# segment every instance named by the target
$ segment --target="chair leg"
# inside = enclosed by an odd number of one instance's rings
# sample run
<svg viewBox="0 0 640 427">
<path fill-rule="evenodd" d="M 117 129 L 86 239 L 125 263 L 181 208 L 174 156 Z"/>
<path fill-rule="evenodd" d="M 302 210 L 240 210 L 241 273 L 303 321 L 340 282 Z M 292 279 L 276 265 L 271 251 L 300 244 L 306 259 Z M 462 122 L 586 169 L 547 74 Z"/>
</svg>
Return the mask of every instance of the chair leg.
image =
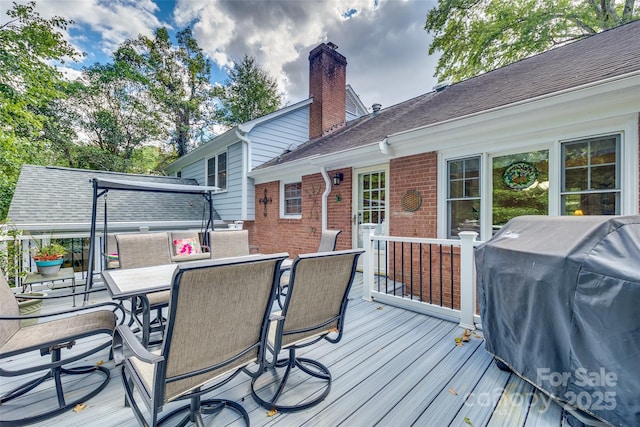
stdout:
<svg viewBox="0 0 640 427">
<path fill-rule="evenodd" d="M 96 395 L 105 388 L 110 379 L 110 371 L 106 368 L 102 366 L 81 366 L 77 367 L 69 368 L 58 367 L 50 369 L 47 373 L 40 378 L 30 381 L 7 393 L 0 398 L 0 402 L 4 403 L 20 396 L 33 389 L 48 379 L 53 378 L 55 384 L 58 407 L 50 410 L 45 411 L 29 417 L 16 420 L 10 420 L 0 419 L 0 425 L 5 426 L 16 426 L 29 424 L 38 422 L 58 415 L 73 408 L 78 404 L 85 402 Z M 93 373 L 95 372 L 104 375 L 103 380 L 94 388 L 90 392 L 75 399 L 71 402 L 67 402 L 65 398 L 63 384 L 61 379 L 62 375 L 80 375 Z M 53 349 L 51 353 L 53 362 L 60 360 L 60 349 Z"/>
<path fill-rule="evenodd" d="M 275 409 L 280 412 L 293 412 L 307 409 L 319 403 L 326 398 L 330 391 L 332 378 L 329 369 L 321 363 L 311 359 L 303 358 L 297 358 L 295 354 L 295 348 L 289 348 L 289 358 L 279 359 L 272 368 L 267 369 L 264 373 L 252 379 L 251 386 L 251 393 L 255 401 L 263 407 L 269 409 Z M 294 368 L 297 368 L 308 375 L 326 382 L 324 389 L 320 395 L 313 399 L 307 400 L 294 404 L 277 404 L 285 389 L 291 373 Z M 260 396 L 270 384 L 265 385 L 261 385 L 260 390 L 256 388 L 257 380 L 265 375 L 270 373 L 275 374 L 275 369 L 285 367 L 285 370 L 277 384 L 275 392 L 270 397 L 264 398 Z M 314 369 L 309 368 L 309 365 L 314 367 Z"/>
<path fill-rule="evenodd" d="M 213 399 L 201 400 L 199 395 L 191 398 L 190 405 L 185 405 L 170 412 L 165 415 L 158 421 L 158 425 L 164 424 L 179 413 L 189 410 L 188 414 L 177 423 L 171 423 L 172 426 L 182 427 L 187 425 L 190 422 L 194 423 L 199 427 L 206 427 L 202 415 L 216 414 L 227 408 L 235 411 L 241 415 L 247 426 L 251 425 L 248 413 L 243 406 L 236 402 L 231 400 L 221 399 Z"/>
<path fill-rule="evenodd" d="M 134 415 L 138 421 L 140 425 L 149 426 L 140 408 L 136 402 L 133 395 L 134 393 L 134 384 L 133 379 L 127 379 L 126 368 L 123 364 L 121 372 L 121 377 L 123 385 L 125 389 L 125 407 L 128 406 L 132 408 Z M 152 411 L 152 419 L 151 426 L 157 426 L 156 417 L 156 411 Z"/>
</svg>

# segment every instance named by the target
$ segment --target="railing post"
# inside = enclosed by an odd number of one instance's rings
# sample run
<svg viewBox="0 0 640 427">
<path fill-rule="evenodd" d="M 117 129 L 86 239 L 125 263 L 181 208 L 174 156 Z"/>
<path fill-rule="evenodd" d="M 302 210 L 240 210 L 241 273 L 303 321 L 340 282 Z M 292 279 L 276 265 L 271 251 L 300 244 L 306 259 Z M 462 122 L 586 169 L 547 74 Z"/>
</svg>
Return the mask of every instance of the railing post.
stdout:
<svg viewBox="0 0 640 427">
<path fill-rule="evenodd" d="M 476 304 L 476 291 L 474 283 L 474 247 L 473 243 L 478 235 L 478 233 L 471 231 L 464 231 L 459 233 L 459 237 L 461 241 L 460 258 L 460 322 L 459 326 L 471 330 L 475 329 L 474 315 Z"/>
<path fill-rule="evenodd" d="M 367 301 L 372 301 L 371 293 L 374 283 L 374 268 L 375 262 L 374 257 L 373 242 L 371 238 L 374 235 L 377 224 L 368 223 L 366 224 L 361 224 L 363 235 L 363 247 L 366 251 L 363 255 L 363 294 L 362 298 Z"/>
</svg>

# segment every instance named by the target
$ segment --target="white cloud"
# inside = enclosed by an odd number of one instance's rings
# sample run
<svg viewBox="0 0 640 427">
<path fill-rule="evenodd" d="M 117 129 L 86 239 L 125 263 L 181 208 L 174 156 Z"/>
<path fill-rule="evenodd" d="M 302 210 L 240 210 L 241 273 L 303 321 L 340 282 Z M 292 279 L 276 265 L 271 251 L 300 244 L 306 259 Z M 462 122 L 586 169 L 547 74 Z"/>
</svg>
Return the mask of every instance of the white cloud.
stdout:
<svg viewBox="0 0 640 427">
<path fill-rule="evenodd" d="M 386 107 L 431 90 L 436 81 L 432 76 L 437 58 L 428 57 L 429 36 L 423 29 L 428 10 L 436 5 L 436 1 L 414 0 L 409 1 L 391 0 L 354 0 L 350 3 L 338 0 L 275 1 L 205 1 L 179 0 L 173 13 L 178 27 L 193 24 L 194 35 L 203 49 L 223 68 L 246 54 L 255 57 L 277 81 L 291 103 L 308 97 L 308 52 L 321 42 L 332 41 L 339 46 L 338 51 L 348 58 L 347 80 L 361 96 L 366 106 L 378 101 Z M 345 16 L 351 9 L 356 11 L 349 19 Z"/>
<path fill-rule="evenodd" d="M 96 54 L 110 55 L 118 45 L 128 39 L 136 39 L 140 33 L 151 37 L 154 29 L 161 26 L 169 26 L 169 23 L 161 22 L 155 15 L 159 9 L 156 3 L 151 0 L 114 0 L 110 1 L 94 0 L 38 0 L 37 5 L 37 11 L 46 18 L 56 15 L 75 21 L 66 34 L 79 34 L 78 36 L 68 35 L 67 39 L 80 50 L 88 53 L 88 62 L 96 61 Z M 90 32 L 96 33 L 94 36 Z"/>
<path fill-rule="evenodd" d="M 89 54 L 84 64 L 102 61 L 124 40 L 137 38 L 139 34 L 151 36 L 155 28 L 162 26 L 178 30 L 192 24 L 194 35 L 200 45 L 219 67 L 228 67 L 247 54 L 254 57 L 278 82 L 290 104 L 308 97 L 308 52 L 322 42 L 332 41 L 339 46 L 338 51 L 348 58 L 347 79 L 367 106 L 377 102 L 387 107 L 431 90 L 436 82 L 433 75 L 437 58 L 427 56 L 430 37 L 423 28 L 428 11 L 437 4 L 437 0 L 352 0 L 348 3 L 343 0 L 68 0 L 37 0 L 37 10 L 46 18 L 57 15 L 76 21 L 67 34 L 70 43 Z"/>
</svg>

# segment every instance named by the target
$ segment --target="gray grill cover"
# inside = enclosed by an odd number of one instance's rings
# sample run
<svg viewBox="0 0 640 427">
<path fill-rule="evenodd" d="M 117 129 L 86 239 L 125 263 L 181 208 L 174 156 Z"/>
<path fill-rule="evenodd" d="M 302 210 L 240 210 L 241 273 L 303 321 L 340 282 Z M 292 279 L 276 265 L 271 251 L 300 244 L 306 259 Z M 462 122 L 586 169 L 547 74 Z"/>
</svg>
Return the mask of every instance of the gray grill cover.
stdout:
<svg viewBox="0 0 640 427">
<path fill-rule="evenodd" d="M 571 403 L 599 418 L 617 426 L 640 426 L 640 216 L 612 217 L 608 216 L 560 217 L 524 216 L 513 219 L 488 241 L 476 249 L 477 287 L 487 351 L 508 365 L 517 374 L 554 397 Z"/>
</svg>

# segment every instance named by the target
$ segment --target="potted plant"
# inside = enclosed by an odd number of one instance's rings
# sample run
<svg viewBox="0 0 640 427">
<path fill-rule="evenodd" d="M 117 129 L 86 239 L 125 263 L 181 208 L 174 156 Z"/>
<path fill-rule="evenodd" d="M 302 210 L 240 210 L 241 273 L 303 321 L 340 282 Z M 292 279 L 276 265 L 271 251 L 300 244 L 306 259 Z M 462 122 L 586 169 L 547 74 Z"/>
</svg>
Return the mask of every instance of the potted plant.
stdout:
<svg viewBox="0 0 640 427">
<path fill-rule="evenodd" d="M 51 276 L 57 274 L 63 262 L 63 257 L 68 251 L 61 245 L 57 243 L 51 243 L 47 244 L 37 243 L 35 248 L 32 251 L 32 256 L 38 268 L 38 271 L 44 276 Z"/>
</svg>

